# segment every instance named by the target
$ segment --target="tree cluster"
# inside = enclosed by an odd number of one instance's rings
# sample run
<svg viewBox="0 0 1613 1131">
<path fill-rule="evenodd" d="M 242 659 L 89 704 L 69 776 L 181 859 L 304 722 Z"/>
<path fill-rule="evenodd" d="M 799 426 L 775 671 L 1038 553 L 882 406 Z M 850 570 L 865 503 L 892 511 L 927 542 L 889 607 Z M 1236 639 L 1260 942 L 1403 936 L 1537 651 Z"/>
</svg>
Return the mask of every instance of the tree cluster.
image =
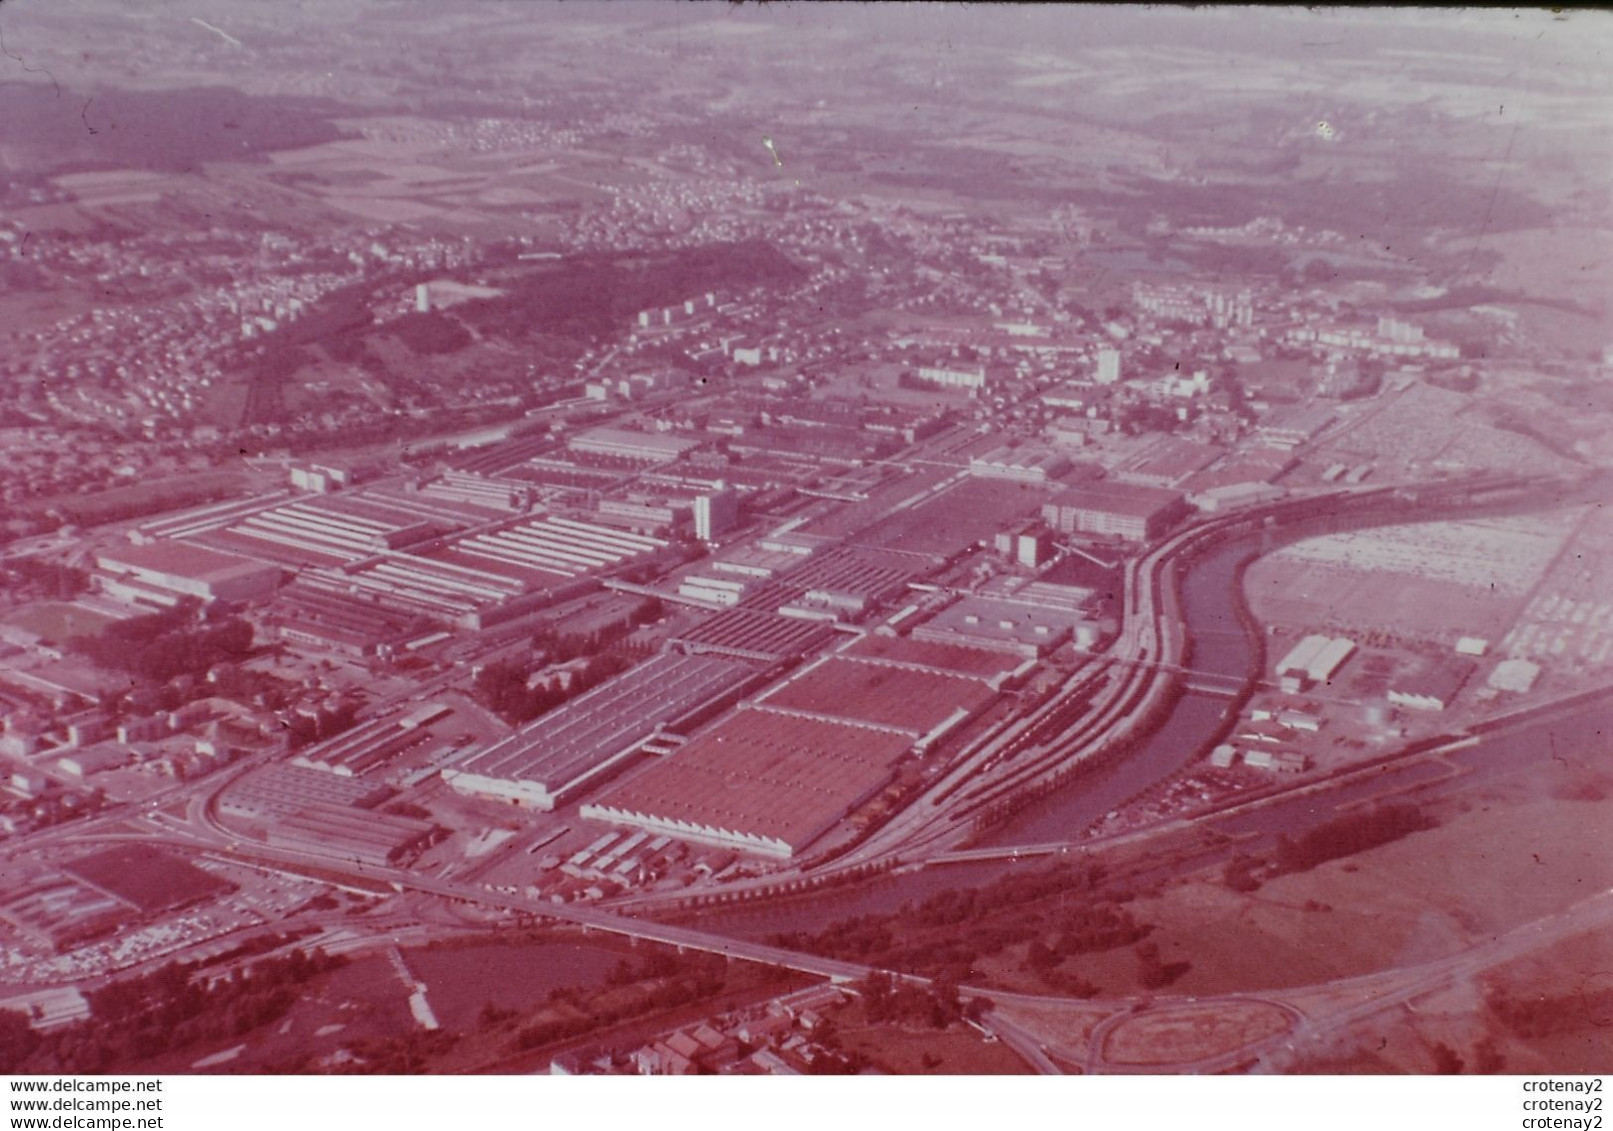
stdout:
<svg viewBox="0 0 1613 1131">
<path fill-rule="evenodd" d="M 1296 839 L 1283 835 L 1278 838 L 1274 863 L 1278 873 L 1306 871 L 1330 860 L 1347 857 L 1397 840 L 1416 832 L 1435 827 L 1438 822 L 1413 804 L 1391 804 L 1354 814 L 1347 814 L 1316 827 Z"/>
<path fill-rule="evenodd" d="M 101 667 L 125 672 L 159 684 L 184 674 L 198 675 L 216 664 L 243 659 L 251 653 L 254 629 L 245 619 L 231 616 L 198 625 L 192 604 L 183 603 L 176 608 L 109 624 L 98 636 L 74 636 L 68 646 Z"/>
<path fill-rule="evenodd" d="M 389 323 L 386 328 L 416 355 L 438 355 L 456 352 L 472 344 L 473 338 L 463 326 L 451 317 L 440 312 L 417 312 L 405 315 Z"/>
<path fill-rule="evenodd" d="M 625 658 L 607 653 L 592 656 L 580 671 L 573 672 L 569 684 L 564 690 L 545 681 L 529 687 L 534 661 L 506 660 L 493 661 L 482 667 L 475 677 L 473 691 L 477 701 L 514 726 L 534 720 L 570 699 L 596 686 L 630 666 Z"/>
<path fill-rule="evenodd" d="M 172 962 L 146 975 L 125 979 L 87 993 L 91 1017 L 42 1036 L 32 1055 L 30 1068 L 52 1072 L 97 1072 L 118 1070 L 159 1055 L 205 1042 L 242 1036 L 283 1016 L 303 995 L 303 987 L 314 978 L 346 964 L 347 958 L 297 949 L 282 957 L 269 958 L 209 980 L 196 977 L 201 963 Z"/>
<path fill-rule="evenodd" d="M 672 1009 L 719 995 L 727 986 L 728 961 L 719 955 L 681 955 L 656 949 L 635 964 L 624 959 L 606 978 L 611 986 L 640 986 L 642 991 L 626 1002 L 614 1004 L 594 999 L 583 1004 L 576 988 L 563 987 L 550 994 L 550 1001 L 573 1004 L 581 1015 L 543 1018 L 518 1030 L 512 1043 L 518 1051 L 529 1051 L 557 1041 L 564 1040 L 644 1014 Z"/>
<path fill-rule="evenodd" d="M 853 989 L 860 995 L 868 1021 L 875 1024 L 887 1023 L 921 1025 L 941 1030 L 964 1019 L 978 1021 L 985 1011 L 987 1003 L 977 998 L 963 1000 L 954 981 L 943 976 L 926 985 L 892 979 L 888 973 L 876 971 L 853 985 Z"/>
<path fill-rule="evenodd" d="M 1506 1028 L 1523 1038 L 1532 1039 L 1581 1030 L 1604 1032 L 1613 1022 L 1613 986 L 1597 989 L 1588 986 L 1578 990 L 1559 994 L 1533 994 L 1522 997 L 1515 997 L 1499 989 L 1492 989 L 1486 995 L 1486 1007 Z"/>
<path fill-rule="evenodd" d="M 989 887 L 943 891 L 891 914 L 862 916 L 839 921 L 814 934 L 788 933 L 775 937 L 777 944 L 833 957 L 868 962 L 913 973 L 967 974 L 979 956 L 999 953 L 1011 945 L 1042 940 L 1051 935 L 1066 954 L 1125 945 L 1147 934 L 1116 901 L 1097 898 L 1102 872 L 1098 866 L 1062 865 L 1042 872 L 1005 876 Z M 1056 906 L 1043 906 L 1055 895 L 1067 897 Z"/>
<path fill-rule="evenodd" d="M 6 562 L 0 569 L 0 588 L 14 595 L 61 599 L 68 599 L 84 591 L 88 586 L 88 574 L 84 571 L 59 563 L 33 558 L 16 558 Z"/>
<path fill-rule="evenodd" d="M 287 749 L 294 752 L 343 733 L 355 724 L 359 704 L 349 701 L 344 701 L 328 707 L 321 707 L 311 715 L 299 711 L 291 713 L 285 720 Z"/>
<path fill-rule="evenodd" d="M 14 1073 L 23 1065 L 39 1046 L 41 1039 L 39 1034 L 33 1029 L 29 1015 L 19 1010 L 0 1010 L 0 1074 Z"/>
<path fill-rule="evenodd" d="M 1134 949 L 1138 962 L 1138 979 L 1143 988 L 1152 990 L 1163 988 L 1175 982 L 1191 969 L 1191 963 L 1185 960 L 1168 963 L 1163 962 L 1158 944 L 1150 940 L 1138 944 Z"/>
</svg>

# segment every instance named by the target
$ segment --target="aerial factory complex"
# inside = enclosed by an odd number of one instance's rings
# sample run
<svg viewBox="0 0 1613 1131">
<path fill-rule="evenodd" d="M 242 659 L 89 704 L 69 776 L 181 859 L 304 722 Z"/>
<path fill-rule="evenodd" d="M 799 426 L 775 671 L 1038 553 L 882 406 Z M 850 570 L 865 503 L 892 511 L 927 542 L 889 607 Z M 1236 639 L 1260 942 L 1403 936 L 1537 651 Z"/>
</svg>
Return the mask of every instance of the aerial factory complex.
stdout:
<svg viewBox="0 0 1613 1131">
<path fill-rule="evenodd" d="M 188 0 L 143 12 L 95 0 L 21 1 L 0 11 L 8 43 L 0 219 L 0 1073 L 1613 1072 L 1604 1026 L 1613 1008 L 1613 507 L 1613 193 L 1608 184 L 1611 20 L 1446 13 L 364 2 L 284 10 Z"/>
</svg>

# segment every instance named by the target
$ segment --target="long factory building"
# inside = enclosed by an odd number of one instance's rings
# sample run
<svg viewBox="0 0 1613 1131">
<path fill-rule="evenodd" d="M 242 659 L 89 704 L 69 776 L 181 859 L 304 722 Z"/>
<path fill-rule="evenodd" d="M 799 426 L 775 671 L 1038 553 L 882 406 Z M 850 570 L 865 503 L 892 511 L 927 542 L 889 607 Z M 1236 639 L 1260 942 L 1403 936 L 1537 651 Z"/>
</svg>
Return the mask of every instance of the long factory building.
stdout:
<svg viewBox="0 0 1613 1131">
<path fill-rule="evenodd" d="M 1321 634 L 1311 634 L 1303 638 L 1277 663 L 1276 672 L 1284 691 L 1297 692 L 1312 684 L 1328 684 L 1339 669 L 1356 651 L 1356 643 L 1345 637 L 1330 638 Z"/>
<path fill-rule="evenodd" d="M 1065 489 L 1044 505 L 1043 516 L 1048 523 L 1060 532 L 1106 536 L 1141 542 L 1155 539 L 1188 510 L 1180 492 L 1159 488 L 1107 481 Z"/>
<path fill-rule="evenodd" d="M 255 596 L 279 579 L 278 566 L 297 572 L 296 594 L 318 592 L 321 607 L 350 603 L 356 611 L 445 622 L 473 629 L 567 598 L 596 583 L 598 575 L 667 550 L 666 541 L 551 513 L 513 515 L 477 500 L 438 498 L 421 492 L 374 489 L 349 495 L 279 498 L 253 511 L 236 506 L 202 508 L 183 520 L 140 532 L 152 545 L 134 547 L 104 564 L 108 582 L 129 583 L 113 571 L 147 582 L 146 560 L 169 563 L 163 585 L 182 592 L 223 582 L 197 576 L 205 569 L 218 573 L 224 555 L 241 566 L 229 579 L 232 594 L 250 581 Z M 325 608 L 342 639 L 339 609 Z M 293 632 L 304 617 L 285 617 Z M 200 564 L 186 572 L 181 566 L 192 561 Z"/>
<path fill-rule="evenodd" d="M 798 716 L 758 707 L 741 711 L 579 810 L 582 817 L 630 826 L 646 832 L 789 860 L 888 784 L 913 744 L 911 734 L 866 724 Z"/>
<path fill-rule="evenodd" d="M 1027 669 L 996 653 L 962 647 L 866 637 L 805 667 L 665 757 L 582 807 L 580 815 L 660 835 L 782 859 L 793 858 L 890 784 L 904 758 L 930 746 L 993 702 L 1004 683 Z"/>
<path fill-rule="evenodd" d="M 496 799 L 548 811 L 586 787 L 597 783 L 632 756 L 652 746 L 661 731 L 686 725 L 733 701 L 765 676 L 765 670 L 753 664 L 719 656 L 687 655 L 675 651 L 661 653 L 628 672 L 572 700 L 441 773 L 442 780 L 459 793 Z"/>
<path fill-rule="evenodd" d="M 269 597 L 281 581 L 280 568 L 231 554 L 175 543 L 161 543 L 148 545 L 131 545 L 102 552 L 96 556 L 100 589 L 110 595 L 139 604 L 167 606 L 187 597 L 208 601 L 245 601 Z"/>
</svg>

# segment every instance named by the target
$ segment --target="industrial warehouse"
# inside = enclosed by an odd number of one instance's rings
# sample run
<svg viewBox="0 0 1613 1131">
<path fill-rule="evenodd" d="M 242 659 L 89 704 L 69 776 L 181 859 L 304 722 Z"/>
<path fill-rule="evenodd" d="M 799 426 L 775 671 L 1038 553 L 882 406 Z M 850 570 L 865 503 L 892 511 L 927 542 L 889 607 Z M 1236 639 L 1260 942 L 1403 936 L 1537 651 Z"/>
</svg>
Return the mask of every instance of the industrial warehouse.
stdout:
<svg viewBox="0 0 1613 1131">
<path fill-rule="evenodd" d="M 315 803 L 269 826 L 266 841 L 271 846 L 314 855 L 335 857 L 377 867 L 388 866 L 429 846 L 441 831 L 429 822 L 407 817 L 375 812 L 366 812 L 343 806 Z"/>
<path fill-rule="evenodd" d="M 1060 532 L 1108 536 L 1139 542 L 1156 538 L 1187 512 L 1186 502 L 1179 492 L 1163 488 L 1115 482 L 1068 487 L 1043 506 L 1043 515 L 1047 522 Z"/>
<path fill-rule="evenodd" d="M 809 717 L 821 717 L 882 727 L 906 734 L 923 749 L 977 712 L 996 695 L 988 681 L 872 659 L 836 656 L 818 660 L 798 675 L 759 698 L 758 703 L 771 709 Z"/>
<path fill-rule="evenodd" d="M 622 676 L 567 703 L 506 738 L 441 771 L 443 780 L 458 792 L 548 810 L 600 780 L 632 756 L 649 747 L 663 730 L 675 730 L 731 701 L 765 675 L 756 665 L 719 657 L 666 652 L 651 659 Z"/>
<path fill-rule="evenodd" d="M 96 563 L 100 573 L 100 590 L 132 604 L 167 606 L 187 597 L 204 601 L 244 602 L 270 596 L 281 581 L 282 571 L 275 566 L 234 555 L 188 546 L 160 544 L 156 545 L 132 545 L 96 555 Z"/>
<path fill-rule="evenodd" d="M 148 525 L 136 533 L 143 543 L 98 556 L 100 586 L 108 595 L 133 603 L 172 604 L 180 595 L 237 602 L 270 598 L 286 575 L 293 577 L 278 601 L 285 608 L 270 617 L 283 639 L 362 656 L 395 645 L 440 623 L 472 631 L 566 599 L 597 585 L 599 578 L 627 565 L 652 560 L 668 548 L 665 540 L 554 513 L 513 514 L 463 490 L 448 498 L 426 491 L 377 490 L 273 499 L 268 507 L 205 507 L 183 520 Z M 508 486 L 491 492 L 507 502 Z"/>
<path fill-rule="evenodd" d="M 790 859 L 890 782 L 897 765 L 913 746 L 909 734 L 872 726 L 789 715 L 758 708 L 742 711 L 580 809 L 582 817 L 633 826 L 643 831 L 785 859 Z"/>
</svg>

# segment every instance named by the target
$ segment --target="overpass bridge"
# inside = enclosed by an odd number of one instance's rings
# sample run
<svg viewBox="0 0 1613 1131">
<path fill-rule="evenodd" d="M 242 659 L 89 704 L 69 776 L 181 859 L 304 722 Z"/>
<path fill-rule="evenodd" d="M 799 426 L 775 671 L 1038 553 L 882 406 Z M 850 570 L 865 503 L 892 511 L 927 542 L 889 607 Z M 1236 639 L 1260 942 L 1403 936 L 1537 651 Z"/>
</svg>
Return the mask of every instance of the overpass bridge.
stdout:
<svg viewBox="0 0 1613 1131">
<path fill-rule="evenodd" d="M 752 961 L 842 982 L 860 979 L 873 971 L 875 967 L 816 956 L 771 945 L 633 917 L 599 908 L 560 903 L 495 890 L 481 885 L 426 877 L 397 869 L 370 866 L 333 857 L 281 849 L 254 843 L 223 848 L 207 846 L 216 856 L 231 863 L 292 870 L 312 869 L 324 876 L 339 874 L 372 886 L 383 883 L 399 893 L 411 891 L 579 925 L 587 932 L 598 932 L 746 961 Z"/>
</svg>

